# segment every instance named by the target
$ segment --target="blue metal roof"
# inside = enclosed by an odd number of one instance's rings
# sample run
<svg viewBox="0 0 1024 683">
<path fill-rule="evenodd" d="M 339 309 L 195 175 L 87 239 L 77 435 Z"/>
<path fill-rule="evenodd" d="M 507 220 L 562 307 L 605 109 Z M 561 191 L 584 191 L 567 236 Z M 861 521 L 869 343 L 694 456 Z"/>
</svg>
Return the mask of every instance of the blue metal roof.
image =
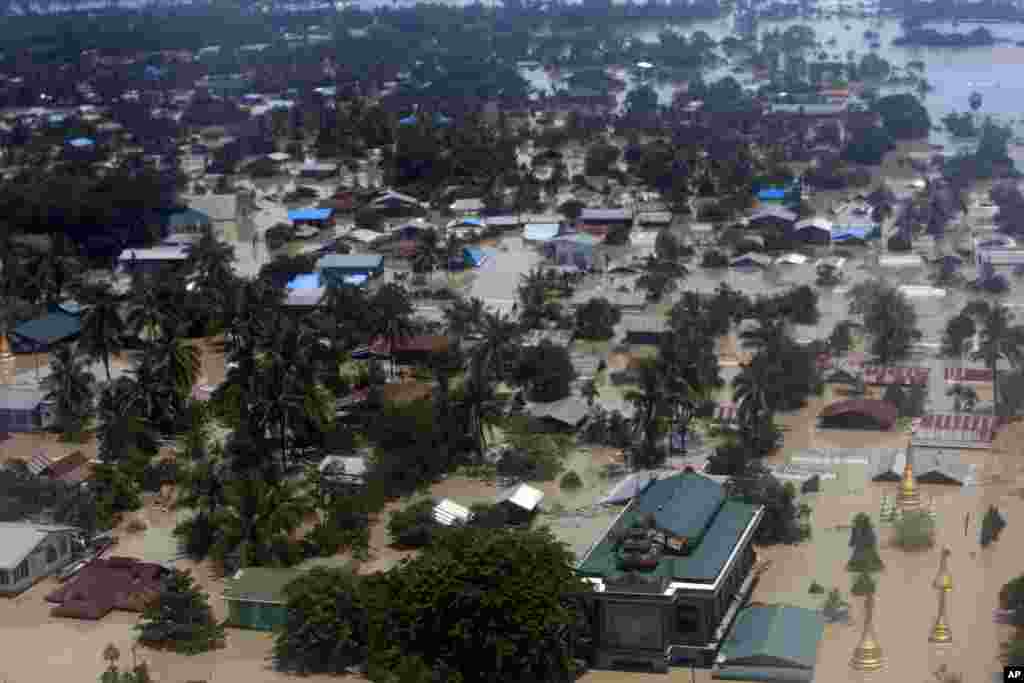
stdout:
<svg viewBox="0 0 1024 683">
<path fill-rule="evenodd" d="M 476 247 L 466 247 L 464 250 L 464 255 L 468 263 L 474 267 L 478 267 L 480 265 L 486 260 L 487 256 L 483 249 Z"/>
<path fill-rule="evenodd" d="M 333 214 L 333 209 L 329 208 L 308 208 L 288 211 L 288 217 L 289 221 L 317 221 L 328 220 Z"/>
<path fill-rule="evenodd" d="M 381 268 L 383 263 L 383 256 L 376 254 L 330 254 L 322 257 L 318 260 L 316 265 L 318 270 L 331 269 L 336 269 L 355 270 L 360 269 L 373 270 Z"/>
<path fill-rule="evenodd" d="M 700 539 L 725 500 L 724 488 L 718 483 L 701 475 L 689 473 L 661 480 L 652 484 L 638 502 L 638 515 L 652 514 L 658 528 L 671 533 L 680 538 L 685 538 L 695 541 Z"/>
<path fill-rule="evenodd" d="M 720 649 L 721 666 L 763 664 L 770 662 L 775 666 L 789 667 L 813 670 L 817 660 L 818 646 L 824 631 L 824 619 L 819 611 L 789 606 L 774 605 L 748 607 L 739 614 L 731 634 Z"/>
<path fill-rule="evenodd" d="M 69 140 L 68 143 L 70 146 L 79 148 L 91 146 L 95 145 L 95 141 L 89 138 L 84 137 L 80 137 Z"/>
<path fill-rule="evenodd" d="M 171 215 L 168 220 L 168 227 L 173 228 L 196 226 L 212 226 L 211 218 L 203 212 L 190 208 Z"/>
<path fill-rule="evenodd" d="M 77 336 L 81 330 L 81 322 L 79 316 L 57 311 L 19 325 L 13 330 L 13 336 L 27 341 L 38 346 L 48 346 L 60 341 Z"/>
<path fill-rule="evenodd" d="M 301 274 L 294 277 L 286 285 L 288 290 L 316 289 L 321 286 L 319 275 L 314 273 L 310 274 Z"/>
</svg>

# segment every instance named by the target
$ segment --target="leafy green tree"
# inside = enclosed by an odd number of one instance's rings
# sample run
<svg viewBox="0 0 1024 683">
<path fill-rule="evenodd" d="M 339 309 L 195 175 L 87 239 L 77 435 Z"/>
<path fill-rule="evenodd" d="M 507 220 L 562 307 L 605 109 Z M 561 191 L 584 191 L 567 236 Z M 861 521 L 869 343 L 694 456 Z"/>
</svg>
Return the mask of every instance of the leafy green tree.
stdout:
<svg viewBox="0 0 1024 683">
<path fill-rule="evenodd" d="M 576 335 L 582 339 L 603 340 L 610 339 L 614 334 L 614 327 L 621 319 L 621 312 L 606 299 L 602 297 L 596 297 L 591 299 L 585 304 L 576 310 Z"/>
<path fill-rule="evenodd" d="M 861 572 L 856 578 L 851 589 L 851 594 L 861 596 L 875 593 L 876 589 L 876 582 L 868 572 Z"/>
<path fill-rule="evenodd" d="M 934 545 L 934 522 L 926 511 L 912 510 L 903 513 L 894 525 L 895 534 L 892 541 L 896 546 L 908 551 L 918 551 L 930 548 Z"/>
<path fill-rule="evenodd" d="M 956 359 L 962 358 L 968 352 L 970 342 L 976 333 L 976 326 L 973 317 L 962 312 L 949 320 L 946 325 L 942 340 L 942 355 L 947 358 Z"/>
<path fill-rule="evenodd" d="M 633 116 L 646 116 L 658 113 L 658 108 L 659 100 L 657 92 L 650 86 L 645 84 L 633 89 L 626 95 L 625 106 L 627 114 Z"/>
<path fill-rule="evenodd" d="M 416 502 L 401 510 L 394 511 L 389 518 L 387 528 L 394 543 L 406 547 L 421 547 L 431 543 L 440 526 L 434 519 L 433 511 L 437 503 L 434 499 L 427 498 Z"/>
<path fill-rule="evenodd" d="M 980 535 L 980 543 L 983 548 L 998 540 L 1000 535 L 1007 524 L 1005 519 L 996 507 L 993 505 L 988 508 L 983 519 Z"/>
<path fill-rule="evenodd" d="M 929 134 L 931 127 L 931 121 L 927 111 L 918 99 L 912 95 L 903 93 L 882 97 L 875 101 L 872 109 L 882 117 L 884 127 L 892 137 L 898 140 L 916 139 L 925 137 Z"/>
<path fill-rule="evenodd" d="M 287 608 L 287 616 L 282 628 L 276 636 L 273 651 L 274 664 L 280 670 L 304 675 L 313 674 L 343 675 L 350 667 L 362 665 L 368 657 L 370 616 L 365 586 L 367 580 L 360 577 L 350 568 L 315 567 L 287 585 L 284 590 Z"/>
<path fill-rule="evenodd" d="M 1014 315 L 1006 306 L 999 304 L 994 305 L 984 301 L 977 301 L 967 305 L 964 312 L 972 316 L 977 322 L 980 328 L 980 341 L 977 351 L 971 355 L 973 359 L 982 361 L 989 370 L 993 372 L 993 401 L 998 412 L 1001 408 L 997 366 L 1000 360 L 1006 359 L 1015 366 L 1019 366 L 1024 358 L 1024 327 L 1013 324 Z"/>
<path fill-rule="evenodd" d="M 215 620 L 208 601 L 208 595 L 202 592 L 189 572 L 174 569 L 165 579 L 158 595 L 146 607 L 136 628 L 139 633 L 139 642 L 147 646 L 192 655 L 222 648 L 225 644 L 224 625 Z"/>
<path fill-rule="evenodd" d="M 765 505 L 764 519 L 758 529 L 754 542 L 764 545 L 800 543 L 807 536 L 798 522 L 798 510 L 795 504 L 796 491 L 791 482 L 783 484 L 758 462 L 754 461 L 749 463 L 743 471 L 728 480 L 727 489 L 729 496 L 749 504 Z"/>
<path fill-rule="evenodd" d="M 864 126 L 853 130 L 849 141 L 843 149 L 842 156 L 844 161 L 867 165 L 879 165 L 890 150 L 894 148 L 894 143 L 892 138 L 885 128 L 873 126 Z"/>
<path fill-rule="evenodd" d="M 853 548 L 853 554 L 847 565 L 847 571 L 863 572 L 876 572 L 884 569 L 884 564 L 878 555 L 877 542 L 877 537 L 869 516 L 864 513 L 859 513 L 854 517 L 849 545 Z"/>
<path fill-rule="evenodd" d="M 658 440 L 663 432 L 663 418 L 669 414 L 669 399 L 663 372 L 656 361 L 648 359 L 642 362 L 637 372 L 637 387 L 624 392 L 624 399 L 633 405 L 636 411 L 634 421 L 636 432 L 642 435 L 643 440 L 635 466 L 651 466 L 663 458 L 664 453 L 659 451 Z"/>
<path fill-rule="evenodd" d="M 571 391 L 571 386 L 576 374 L 567 347 L 545 340 L 536 346 L 523 349 L 516 372 L 516 380 L 528 386 L 530 399 L 541 402 L 552 402 L 567 397 Z"/>
<path fill-rule="evenodd" d="M 62 432 L 67 435 L 80 431 L 92 414 L 95 391 L 95 380 L 85 360 L 79 353 L 76 345 L 63 345 L 51 353 L 50 373 L 43 381 L 43 386 L 47 392 L 45 396 L 46 400 L 54 402 L 58 424 Z"/>
<path fill-rule="evenodd" d="M 402 657 L 419 657 L 430 669 L 447 671 L 445 680 L 570 680 L 575 672 L 573 660 L 575 636 L 582 617 L 577 596 L 588 589 L 573 572 L 571 554 L 546 531 L 466 528 L 453 529 L 415 558 L 383 576 L 381 594 L 387 596 L 371 628 L 370 646 L 376 651 L 370 671 L 393 671 Z"/>
</svg>

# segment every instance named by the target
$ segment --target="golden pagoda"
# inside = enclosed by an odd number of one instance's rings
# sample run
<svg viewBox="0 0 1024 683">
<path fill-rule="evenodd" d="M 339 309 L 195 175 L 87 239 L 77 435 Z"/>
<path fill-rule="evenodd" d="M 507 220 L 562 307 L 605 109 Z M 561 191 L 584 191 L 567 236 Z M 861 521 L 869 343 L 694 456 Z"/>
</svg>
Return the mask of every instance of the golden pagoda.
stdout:
<svg viewBox="0 0 1024 683">
<path fill-rule="evenodd" d="M 874 593 L 869 593 L 865 599 L 865 612 L 863 632 L 859 643 L 852 654 L 851 667 L 855 670 L 865 672 L 874 672 L 880 670 L 883 665 L 882 650 L 875 635 L 873 625 L 874 601 Z"/>
<path fill-rule="evenodd" d="M 908 448 L 906 462 L 901 482 L 898 498 L 898 506 L 901 511 L 916 510 L 920 507 L 920 497 L 917 490 L 913 471 L 912 460 Z"/>
<path fill-rule="evenodd" d="M 948 560 L 951 552 L 948 547 L 942 549 L 940 560 L 940 568 L 932 586 L 939 592 L 938 614 L 928 640 L 933 643 L 952 643 L 952 636 L 947 617 L 947 599 L 953 588 L 952 578 L 948 568 Z"/>
</svg>

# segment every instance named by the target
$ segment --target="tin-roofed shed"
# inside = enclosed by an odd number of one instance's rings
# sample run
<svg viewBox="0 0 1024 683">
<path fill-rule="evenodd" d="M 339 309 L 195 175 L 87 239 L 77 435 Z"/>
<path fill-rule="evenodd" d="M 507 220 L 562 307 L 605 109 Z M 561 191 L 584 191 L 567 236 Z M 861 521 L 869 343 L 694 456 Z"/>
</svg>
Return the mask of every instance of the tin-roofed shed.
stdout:
<svg viewBox="0 0 1024 683">
<path fill-rule="evenodd" d="M 721 649 L 712 672 L 713 678 L 721 680 L 770 681 L 785 683 L 809 683 L 813 682 L 819 647 L 824 631 L 824 620 L 820 612 L 796 607 L 775 605 L 771 606 L 752 606 L 745 609 L 738 616 L 732 633 Z"/>
<path fill-rule="evenodd" d="M 282 625 L 287 615 L 284 588 L 303 573 L 299 569 L 247 568 L 238 571 L 233 577 L 227 580 L 223 596 L 229 609 L 228 623 L 233 626 L 258 630 L 270 631 Z"/>
</svg>

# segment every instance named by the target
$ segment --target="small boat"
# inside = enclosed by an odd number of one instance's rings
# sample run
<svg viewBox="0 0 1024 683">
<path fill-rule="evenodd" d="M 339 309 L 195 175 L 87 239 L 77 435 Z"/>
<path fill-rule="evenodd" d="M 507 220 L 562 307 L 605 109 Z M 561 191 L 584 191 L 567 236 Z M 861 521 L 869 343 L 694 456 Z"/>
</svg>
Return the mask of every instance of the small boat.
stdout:
<svg viewBox="0 0 1024 683">
<path fill-rule="evenodd" d="M 878 49 L 882 46 L 881 45 L 878 41 L 872 41 L 868 46 L 872 49 Z"/>
</svg>

